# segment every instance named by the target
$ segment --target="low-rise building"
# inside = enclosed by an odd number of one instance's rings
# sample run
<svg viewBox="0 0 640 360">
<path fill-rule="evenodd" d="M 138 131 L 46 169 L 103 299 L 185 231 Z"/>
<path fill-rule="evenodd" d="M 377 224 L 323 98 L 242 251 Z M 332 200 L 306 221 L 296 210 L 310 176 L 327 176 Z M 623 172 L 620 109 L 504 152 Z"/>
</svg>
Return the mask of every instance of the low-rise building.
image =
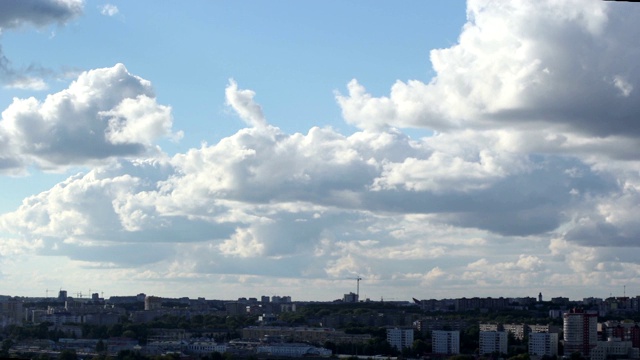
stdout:
<svg viewBox="0 0 640 360">
<path fill-rule="evenodd" d="M 266 337 L 278 337 L 290 342 L 306 342 L 322 344 L 326 341 L 330 341 L 337 344 L 352 343 L 365 343 L 371 339 L 371 335 L 367 334 L 347 334 L 343 331 L 339 331 L 332 328 L 295 327 L 258 326 L 250 326 L 242 329 L 242 340 L 260 340 Z"/>
<path fill-rule="evenodd" d="M 295 357 L 297 358 L 315 356 L 328 357 L 332 355 L 332 351 L 325 348 L 316 347 L 305 344 L 295 343 L 277 343 L 275 344 L 261 345 L 256 347 L 256 353 L 261 354 L 265 354 L 273 356 Z"/>
<path fill-rule="evenodd" d="M 640 358 L 640 351 L 638 348 L 634 348 L 631 341 L 622 341 L 616 338 L 611 338 L 606 341 L 598 341 L 596 347 L 591 349 L 590 354 L 590 360 L 605 360 L 609 358 L 621 358 L 636 359 Z"/>
</svg>

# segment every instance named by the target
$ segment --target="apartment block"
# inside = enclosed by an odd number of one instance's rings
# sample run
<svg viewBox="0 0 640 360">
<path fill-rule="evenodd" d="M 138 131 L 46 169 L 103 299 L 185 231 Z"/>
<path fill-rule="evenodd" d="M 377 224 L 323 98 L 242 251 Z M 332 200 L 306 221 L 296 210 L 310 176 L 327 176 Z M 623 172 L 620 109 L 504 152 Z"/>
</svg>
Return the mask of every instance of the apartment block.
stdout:
<svg viewBox="0 0 640 360">
<path fill-rule="evenodd" d="M 565 355 L 571 355 L 572 353 L 579 352 L 585 357 L 589 357 L 591 349 L 597 346 L 597 314 L 592 313 L 588 313 L 581 309 L 571 309 L 570 312 L 564 314 L 563 319 L 564 345 L 564 351 Z"/>
<path fill-rule="evenodd" d="M 460 354 L 460 331 L 453 331 L 435 330 L 431 332 L 432 336 L 432 352 L 435 354 L 447 354 L 445 355 Z"/>
<path fill-rule="evenodd" d="M 414 338 L 414 328 L 388 328 L 387 331 L 387 340 L 391 346 L 395 347 L 396 349 L 401 350 L 404 348 L 412 346 Z"/>
<path fill-rule="evenodd" d="M 529 338 L 528 351 L 530 355 L 545 356 L 553 357 L 558 355 L 558 333 L 548 333 L 539 332 L 535 333 L 530 333 Z"/>
<path fill-rule="evenodd" d="M 508 350 L 508 340 L 507 333 L 503 331 L 480 331 L 479 338 L 479 352 L 481 355 L 495 353 L 506 354 Z"/>
</svg>

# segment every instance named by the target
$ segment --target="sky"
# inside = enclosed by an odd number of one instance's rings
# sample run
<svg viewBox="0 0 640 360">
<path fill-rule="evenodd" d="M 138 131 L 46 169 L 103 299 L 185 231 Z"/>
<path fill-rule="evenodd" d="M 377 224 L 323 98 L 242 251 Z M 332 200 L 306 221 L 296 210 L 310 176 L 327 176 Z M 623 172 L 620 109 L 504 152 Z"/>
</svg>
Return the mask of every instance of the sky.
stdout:
<svg viewBox="0 0 640 360">
<path fill-rule="evenodd" d="M 3 0 L 0 7 L 0 294 L 53 297 L 61 288 L 76 296 L 97 292 L 105 297 L 143 293 L 156 296 L 225 299 L 279 295 L 298 300 L 334 300 L 356 290 L 356 278 L 360 276 L 360 298 L 399 300 L 485 296 L 571 298 L 640 295 L 640 67 L 639 5 L 595 0 L 341 1 L 191 1 L 186 4 L 162 1 Z"/>
</svg>

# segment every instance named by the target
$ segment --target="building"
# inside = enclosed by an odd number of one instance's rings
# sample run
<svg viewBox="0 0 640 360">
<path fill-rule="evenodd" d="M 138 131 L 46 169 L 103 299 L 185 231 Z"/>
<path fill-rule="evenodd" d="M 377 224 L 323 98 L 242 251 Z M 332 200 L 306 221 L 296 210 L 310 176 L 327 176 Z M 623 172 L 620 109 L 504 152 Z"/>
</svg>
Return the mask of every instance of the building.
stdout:
<svg viewBox="0 0 640 360">
<path fill-rule="evenodd" d="M 188 354 L 208 355 L 214 352 L 223 353 L 227 351 L 227 344 L 219 344 L 209 339 L 198 339 L 200 340 L 191 341 L 187 344 L 185 349 Z"/>
<path fill-rule="evenodd" d="M 597 314 L 587 313 L 581 309 L 571 309 L 570 312 L 564 314 L 563 319 L 564 343 L 564 354 L 568 356 L 575 352 L 579 352 L 585 357 L 589 357 L 591 349 L 597 345 Z"/>
<path fill-rule="evenodd" d="M 536 325 L 528 325 L 528 329 L 527 334 L 534 333 L 560 333 L 560 327 L 556 325 L 552 325 L 548 324 L 542 325 L 534 324 Z"/>
<path fill-rule="evenodd" d="M 503 328 L 502 330 L 506 331 L 508 333 L 512 334 L 513 338 L 517 340 L 523 340 L 528 333 L 528 331 L 529 327 L 527 325 L 523 324 L 503 324 Z"/>
<path fill-rule="evenodd" d="M 281 338 L 285 341 L 290 342 L 297 342 L 322 343 L 330 341 L 336 344 L 363 344 L 368 342 L 371 338 L 371 334 L 348 334 L 343 331 L 336 330 L 331 328 L 297 327 L 258 326 L 250 326 L 242 329 L 242 338 L 244 341 L 251 340 L 262 340 L 266 338 Z"/>
<path fill-rule="evenodd" d="M 480 355 L 496 353 L 502 354 L 506 354 L 508 350 L 508 339 L 507 332 L 501 331 L 480 331 L 479 336 L 479 353 Z"/>
<path fill-rule="evenodd" d="M 529 335 L 528 351 L 530 355 L 545 356 L 553 357 L 558 355 L 558 333 L 550 333 L 536 332 Z"/>
<path fill-rule="evenodd" d="M 158 310 L 162 308 L 162 298 L 154 296 L 146 296 L 144 299 L 144 310 L 148 311 L 153 310 Z"/>
<path fill-rule="evenodd" d="M 0 300 L 0 329 L 10 325 L 16 325 L 21 326 L 23 323 L 23 318 L 25 317 L 25 313 L 23 309 L 23 301 L 16 298 L 6 298 Z"/>
<path fill-rule="evenodd" d="M 359 299 L 358 300 L 358 295 L 352 292 L 351 292 L 347 294 L 344 294 L 343 298 L 343 302 L 348 303 L 357 303 Z"/>
<path fill-rule="evenodd" d="M 265 354 L 277 357 L 279 356 L 300 358 L 305 357 L 328 357 L 332 355 L 332 351 L 328 349 L 311 346 L 307 344 L 293 343 L 278 343 L 274 344 L 262 345 L 256 348 L 256 354 Z"/>
<path fill-rule="evenodd" d="M 480 324 L 479 325 L 479 331 L 502 331 L 503 329 L 501 324 L 495 323 L 482 323 Z"/>
<path fill-rule="evenodd" d="M 432 352 L 435 354 L 442 354 L 446 355 L 459 354 L 460 352 L 460 331 L 455 331 L 435 330 L 431 332 L 432 336 Z"/>
<path fill-rule="evenodd" d="M 387 340 L 389 344 L 399 350 L 407 347 L 411 347 L 413 343 L 414 333 L 414 328 L 388 328 L 387 331 Z"/>
<path fill-rule="evenodd" d="M 457 330 L 462 331 L 468 328 L 470 324 L 469 320 L 463 319 L 449 319 L 433 318 L 424 318 L 413 322 L 413 327 L 417 330 L 422 334 L 428 334 L 435 330 Z"/>
<path fill-rule="evenodd" d="M 637 323 L 624 321 L 623 322 L 613 321 L 607 321 L 601 325 L 602 331 L 602 340 L 606 340 L 610 338 L 615 338 L 619 339 L 623 341 L 631 341 L 634 348 L 640 348 L 640 327 Z"/>
<path fill-rule="evenodd" d="M 606 341 L 598 341 L 597 346 L 591 349 L 590 356 L 590 360 L 604 360 L 610 358 L 617 358 L 636 359 L 640 358 L 640 349 L 633 347 L 631 341 L 622 341 L 616 338 L 611 338 Z"/>
</svg>

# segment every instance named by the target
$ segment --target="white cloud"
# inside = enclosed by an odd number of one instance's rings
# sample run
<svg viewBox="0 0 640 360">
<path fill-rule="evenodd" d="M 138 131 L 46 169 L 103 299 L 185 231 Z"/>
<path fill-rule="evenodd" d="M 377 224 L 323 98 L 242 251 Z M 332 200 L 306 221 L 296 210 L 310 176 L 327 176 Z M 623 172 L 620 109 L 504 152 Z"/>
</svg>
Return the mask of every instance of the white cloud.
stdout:
<svg viewBox="0 0 640 360">
<path fill-rule="evenodd" d="M 82 14 L 84 5 L 84 0 L 8 0 L 0 2 L 0 27 L 5 29 L 18 27 L 24 24 L 30 24 L 41 27 L 54 23 L 62 24 Z"/>
<path fill-rule="evenodd" d="M 104 5 L 99 7 L 101 14 L 107 16 L 113 16 L 119 13 L 119 11 L 118 7 L 112 4 L 106 4 Z"/>
<path fill-rule="evenodd" d="M 379 129 L 383 127 L 424 127 L 440 131 L 495 128 L 530 129 L 538 124 L 557 131 L 564 130 L 582 134 L 638 136 L 638 129 L 630 119 L 640 110 L 637 98 L 631 90 L 640 79 L 634 61 L 640 53 L 638 42 L 640 29 L 631 23 L 639 10 L 634 7 L 620 8 L 598 0 L 560 2 L 550 1 L 499 3 L 482 0 L 468 2 L 468 20 L 456 45 L 445 49 L 431 50 L 431 60 L 436 76 L 428 83 L 413 80 L 406 82 L 398 81 L 393 85 L 389 96 L 373 97 L 355 80 L 348 83 L 348 95 L 337 94 L 337 99 L 346 120 L 362 129 Z"/>
<path fill-rule="evenodd" d="M 14 98 L 12 104 L 3 111 L 0 123 L 0 139 L 6 146 L 0 156 L 9 159 L 15 159 L 8 167 L 24 167 L 34 164 L 44 168 L 55 168 L 88 163 L 109 157 L 139 155 L 156 151 L 153 141 L 165 136 L 172 136 L 171 130 L 172 120 L 170 107 L 157 104 L 150 82 L 129 73 L 122 63 L 110 68 L 96 69 L 82 73 L 67 89 L 48 96 L 42 102 L 32 97 L 25 99 Z"/>
<path fill-rule="evenodd" d="M 621 95 L 625 97 L 629 96 L 633 90 L 633 85 L 628 82 L 624 77 L 620 76 L 615 76 L 613 80 L 614 86 L 619 90 Z"/>
<path fill-rule="evenodd" d="M 39 78 L 29 77 L 20 77 L 22 78 L 17 78 L 5 85 L 5 87 L 18 89 L 25 90 L 34 90 L 38 91 L 45 90 L 49 87 L 48 86 L 43 79 Z"/>
<path fill-rule="evenodd" d="M 266 125 L 266 121 L 261 106 L 254 102 L 253 99 L 256 93 L 251 90 L 239 90 L 237 84 L 233 79 L 229 79 L 229 84 L 226 89 L 225 92 L 227 103 L 240 117 L 244 121 L 251 126 L 258 127 L 262 127 Z"/>
</svg>

